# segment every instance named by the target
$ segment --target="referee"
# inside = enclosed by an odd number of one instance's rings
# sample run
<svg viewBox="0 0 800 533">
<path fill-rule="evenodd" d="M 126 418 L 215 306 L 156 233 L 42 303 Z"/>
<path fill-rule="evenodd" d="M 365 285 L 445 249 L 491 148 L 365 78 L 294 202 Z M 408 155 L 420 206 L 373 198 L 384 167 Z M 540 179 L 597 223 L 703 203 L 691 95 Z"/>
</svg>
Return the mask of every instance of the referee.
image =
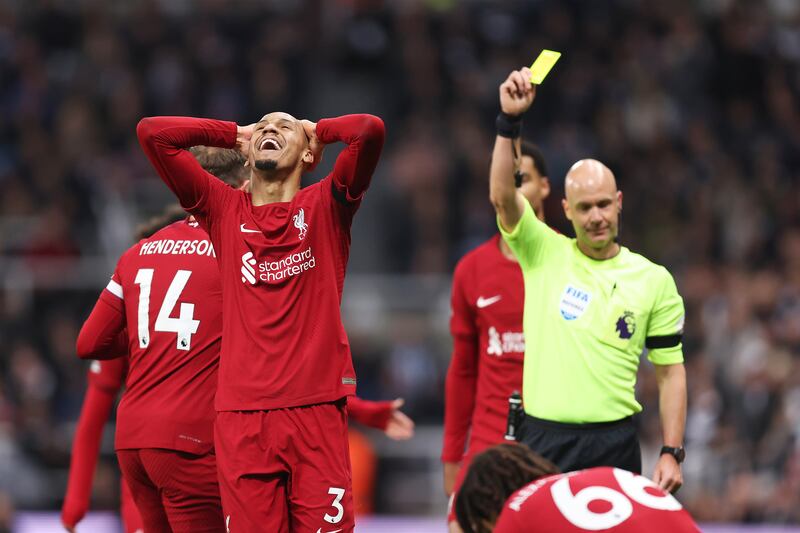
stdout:
<svg viewBox="0 0 800 533">
<path fill-rule="evenodd" d="M 536 218 L 530 205 L 515 188 L 513 176 L 518 162 L 521 116 L 532 104 L 536 92 L 527 68 L 512 72 L 500 87 L 501 112 L 497 120 L 497 132 L 490 175 L 490 197 L 497 213 L 501 234 L 517 258 L 523 273 L 525 289 L 523 328 L 526 344 L 523 373 L 523 400 L 526 415 L 518 439 L 566 471 L 599 466 L 613 466 L 641 473 L 641 454 L 632 416 L 643 409 L 634 396 L 639 357 L 645 347 L 655 368 L 658 385 L 663 447 L 652 478 L 663 489 L 674 492 L 682 485 L 681 463 L 685 454 L 682 447 L 686 414 L 686 381 L 681 342 L 684 314 L 683 303 L 670 272 L 617 243 L 618 223 L 623 199 L 610 170 L 597 160 L 581 160 L 574 164 L 566 176 L 563 208 L 575 231 L 575 240 L 558 234 Z"/>
</svg>

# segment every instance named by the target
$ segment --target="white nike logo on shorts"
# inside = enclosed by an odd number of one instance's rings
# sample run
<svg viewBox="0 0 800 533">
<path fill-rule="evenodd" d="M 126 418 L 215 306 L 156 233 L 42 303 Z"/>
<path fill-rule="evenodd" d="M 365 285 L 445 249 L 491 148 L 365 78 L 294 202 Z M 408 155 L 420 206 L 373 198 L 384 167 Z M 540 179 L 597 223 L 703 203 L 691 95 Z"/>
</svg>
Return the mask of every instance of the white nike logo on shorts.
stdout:
<svg viewBox="0 0 800 533">
<path fill-rule="evenodd" d="M 476 303 L 478 308 L 484 308 L 489 306 L 501 300 L 502 296 L 501 295 L 498 295 L 488 298 L 479 297 Z"/>
</svg>

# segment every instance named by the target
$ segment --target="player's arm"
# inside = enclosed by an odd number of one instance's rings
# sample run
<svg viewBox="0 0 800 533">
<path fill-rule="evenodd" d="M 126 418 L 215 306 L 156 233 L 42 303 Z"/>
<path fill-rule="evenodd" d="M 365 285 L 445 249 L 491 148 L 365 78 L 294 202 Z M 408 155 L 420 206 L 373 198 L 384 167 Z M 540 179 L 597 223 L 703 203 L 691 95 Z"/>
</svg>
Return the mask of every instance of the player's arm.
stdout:
<svg viewBox="0 0 800 533">
<path fill-rule="evenodd" d="M 137 126 L 137 135 L 143 150 L 160 176 L 177 197 L 182 206 L 189 211 L 202 211 L 207 202 L 210 188 L 224 185 L 203 169 L 192 154 L 186 149 L 198 145 L 228 148 L 236 148 L 248 143 L 252 134 L 252 126 L 238 127 L 234 122 L 184 117 L 149 117 L 141 120 Z"/>
<path fill-rule="evenodd" d="M 490 172 L 490 198 L 503 228 L 508 232 L 512 232 L 523 215 L 526 201 L 523 195 L 516 188 L 514 174 L 518 167 L 521 155 L 520 148 L 521 122 L 522 116 L 529 108 L 535 98 L 535 85 L 530 83 L 530 71 L 527 67 L 511 72 L 508 77 L 499 87 L 501 113 L 497 117 L 497 134 L 493 151 Z"/>
<path fill-rule="evenodd" d="M 132 248 L 121 257 L 111 278 L 99 297 L 93 309 L 83 325 L 77 339 L 76 346 L 76 352 L 79 358 L 86 359 L 106 360 L 119 357 L 128 353 L 128 337 L 126 329 L 126 318 L 123 288 L 121 284 L 120 267 L 126 256 L 136 248 Z"/>
<path fill-rule="evenodd" d="M 460 462 L 463 456 L 475 406 L 475 401 L 478 373 L 478 333 L 475 321 L 474 311 L 465 292 L 468 283 L 469 263 L 462 261 L 458 265 L 454 274 L 451 296 L 451 314 L 450 328 L 453 341 L 453 350 L 445 381 L 445 414 L 442 459 L 444 466 L 444 483 L 445 493 L 449 496 L 452 492 Z"/>
<path fill-rule="evenodd" d="M 311 128 L 310 137 L 313 141 L 315 137 L 323 145 L 339 142 L 343 142 L 347 145 L 338 156 L 332 174 L 334 185 L 345 201 L 352 202 L 360 200 L 369 185 L 379 159 L 385 138 L 385 129 L 383 121 L 378 117 L 367 114 L 353 114 L 335 118 L 321 119 Z M 307 133 L 310 130 L 306 124 Z"/>
<path fill-rule="evenodd" d="M 99 451 L 103 428 L 108 419 L 117 394 L 121 387 L 126 366 L 124 358 L 93 364 L 88 377 L 88 387 L 84 399 L 73 442 L 67 488 L 61 512 L 62 523 L 67 530 L 73 531 L 78 522 L 83 519 L 89 507 L 92 482 Z"/>
<path fill-rule="evenodd" d="M 382 431 L 390 438 L 394 440 L 406 440 L 412 438 L 414 434 L 414 422 L 406 415 L 400 409 L 404 403 L 404 399 L 396 399 L 392 401 L 371 401 L 362 399 L 352 395 L 348 400 L 348 414 L 355 421 Z"/>
<path fill-rule="evenodd" d="M 683 446 L 687 407 L 687 396 L 686 373 L 683 363 L 682 338 L 685 311 L 683 301 L 678 292 L 672 276 L 662 267 L 660 279 L 652 283 L 657 291 L 648 326 L 645 344 L 648 349 L 648 359 L 654 364 L 659 392 L 659 409 L 662 431 L 663 445 L 671 447 L 679 447 Z M 666 491 L 675 492 L 682 484 L 683 480 L 680 466 L 672 455 L 663 453 L 658 460 L 653 477 L 654 482 Z"/>
<path fill-rule="evenodd" d="M 108 286 L 115 284 L 119 289 L 119 296 L 113 293 L 108 287 L 102 292 L 92 311 L 81 328 L 76 344 L 76 352 L 79 358 L 103 360 L 117 358 L 128 353 L 128 337 L 125 327 L 125 312 L 122 300 L 121 287 L 113 278 Z"/>
</svg>

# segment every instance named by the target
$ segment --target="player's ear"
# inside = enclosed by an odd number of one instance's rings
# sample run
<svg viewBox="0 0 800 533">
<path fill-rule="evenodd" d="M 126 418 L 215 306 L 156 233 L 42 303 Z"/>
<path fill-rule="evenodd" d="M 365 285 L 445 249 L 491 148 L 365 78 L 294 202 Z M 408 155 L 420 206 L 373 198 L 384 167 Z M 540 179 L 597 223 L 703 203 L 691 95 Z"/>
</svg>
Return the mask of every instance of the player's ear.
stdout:
<svg viewBox="0 0 800 533">
<path fill-rule="evenodd" d="M 314 156 L 314 152 L 313 152 L 310 147 L 305 149 L 302 159 L 303 165 L 306 169 L 306 172 L 310 172 L 314 170 L 319 162 L 319 160 Z"/>
<path fill-rule="evenodd" d="M 540 198 L 543 200 L 547 198 L 551 192 L 551 188 L 549 183 L 549 179 L 545 176 L 540 178 Z"/>
<path fill-rule="evenodd" d="M 623 202 L 623 195 L 622 191 L 617 191 L 617 200 L 618 212 L 622 212 Z"/>
<path fill-rule="evenodd" d="M 568 201 L 566 199 L 562 199 L 562 205 L 566 218 L 571 221 L 572 220 L 572 216 Z"/>
</svg>

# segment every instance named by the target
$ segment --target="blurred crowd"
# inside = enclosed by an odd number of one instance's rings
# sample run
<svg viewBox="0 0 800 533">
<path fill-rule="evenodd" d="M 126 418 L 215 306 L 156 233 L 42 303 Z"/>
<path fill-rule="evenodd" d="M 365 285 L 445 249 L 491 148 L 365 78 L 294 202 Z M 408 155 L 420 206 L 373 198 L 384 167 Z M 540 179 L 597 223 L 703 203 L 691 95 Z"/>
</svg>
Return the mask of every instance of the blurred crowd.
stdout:
<svg viewBox="0 0 800 533">
<path fill-rule="evenodd" d="M 371 112 L 387 122 L 387 145 L 370 192 L 355 222 L 350 271 L 355 274 L 448 275 L 458 258 L 496 231 L 486 187 L 499 85 L 511 69 L 530 63 L 542 47 L 563 51 L 563 57 L 541 88 L 525 121 L 525 136 L 543 147 L 554 189 L 545 209 L 550 224 L 571 233 L 560 209 L 563 175 L 575 159 L 593 156 L 609 164 L 624 193 L 622 243 L 671 269 L 687 304 L 685 348 L 689 384 L 686 483 L 679 496 L 699 521 L 800 522 L 800 3 L 793 0 L 539 0 L 535 1 L 421 0 L 197 0 L 193 1 L 7 0 L 0 2 L 0 438 L 0 532 L 10 517 L 10 500 L 25 508 L 56 508 L 63 492 L 72 429 L 80 408 L 86 368 L 73 355 L 75 336 L 119 254 L 131 244 L 134 224 L 163 208 L 172 197 L 145 161 L 135 137 L 135 125 L 142 116 L 160 114 L 206 116 L 251 123 L 273 109 L 312 119 L 351 112 Z M 406 396 L 411 414 L 421 423 L 441 423 L 443 381 L 449 354 L 444 327 L 432 332 L 424 328 L 447 323 L 445 319 L 431 322 L 401 309 L 385 342 L 353 340 L 361 392 L 368 397 Z M 640 418 L 646 454 L 660 447 L 655 379 L 645 362 L 638 389 L 646 411 Z M 106 459 L 98 474 L 97 507 L 113 507 L 114 466 Z M 97 282 L 87 285 L 66 274 L 81 265 Z M 317 175 L 330 168 L 336 150 L 330 150 Z"/>
</svg>

